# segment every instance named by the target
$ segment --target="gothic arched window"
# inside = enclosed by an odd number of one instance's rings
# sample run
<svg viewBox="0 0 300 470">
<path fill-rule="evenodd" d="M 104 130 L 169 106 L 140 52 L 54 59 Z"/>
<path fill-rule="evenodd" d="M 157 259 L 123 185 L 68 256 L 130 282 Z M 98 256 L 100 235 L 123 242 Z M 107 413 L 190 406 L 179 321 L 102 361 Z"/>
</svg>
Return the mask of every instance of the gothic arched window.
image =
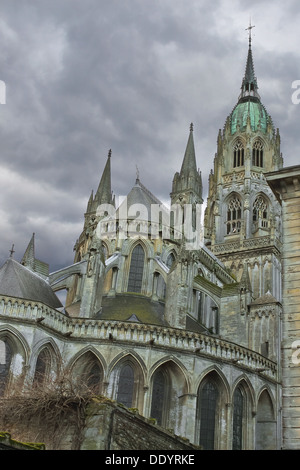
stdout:
<svg viewBox="0 0 300 470">
<path fill-rule="evenodd" d="M 0 395 L 1 397 L 4 393 L 7 385 L 9 375 L 9 371 L 12 357 L 12 353 L 11 349 L 6 341 L 2 340 L 0 340 Z"/>
<path fill-rule="evenodd" d="M 239 233 L 241 229 L 242 209 L 241 202 L 239 198 L 235 195 L 234 194 L 229 201 L 227 211 L 227 235 L 232 234 Z"/>
<path fill-rule="evenodd" d="M 233 433 L 232 450 L 242 450 L 243 425 L 244 400 L 243 394 L 240 388 L 237 388 L 234 393 L 233 398 Z"/>
<path fill-rule="evenodd" d="M 132 407 L 133 396 L 134 386 L 134 371 L 132 367 L 128 362 L 122 368 L 120 372 L 119 378 L 117 398 L 117 401 L 121 403 L 127 407 Z"/>
<path fill-rule="evenodd" d="M 256 140 L 254 143 L 252 150 L 252 163 L 254 166 L 263 167 L 263 145 L 261 141 L 260 140 Z"/>
<path fill-rule="evenodd" d="M 152 397 L 151 408 L 151 417 L 156 419 L 158 424 L 161 425 L 163 424 L 164 412 L 166 409 L 166 399 L 167 387 L 165 374 L 160 370 L 155 372 L 153 379 Z"/>
<path fill-rule="evenodd" d="M 207 380 L 203 386 L 200 390 L 198 398 L 198 411 L 200 415 L 200 435 L 199 444 L 206 450 L 213 450 L 215 446 L 215 432 L 216 424 L 217 406 L 219 393 L 216 385 L 212 380 Z"/>
<path fill-rule="evenodd" d="M 102 369 L 100 365 L 96 359 L 95 359 L 90 366 L 88 371 L 87 372 L 87 387 L 95 391 L 99 391 L 100 386 L 102 379 Z"/>
<path fill-rule="evenodd" d="M 137 245 L 132 252 L 131 259 L 130 269 L 129 274 L 127 291 L 132 292 L 141 293 L 143 275 L 144 263 L 145 254 L 143 249 L 141 245 Z"/>
<path fill-rule="evenodd" d="M 38 356 L 36 363 L 35 373 L 34 378 L 34 383 L 43 383 L 49 371 L 51 360 L 50 355 L 47 349 L 43 349 Z"/>
<path fill-rule="evenodd" d="M 244 165 L 244 147 L 242 141 L 238 139 L 236 143 L 235 144 L 233 151 L 233 167 L 239 167 Z"/>
<path fill-rule="evenodd" d="M 257 227 L 258 228 L 268 228 L 268 205 L 266 201 L 263 196 L 258 196 L 255 200 L 253 206 L 253 222 Z"/>
</svg>

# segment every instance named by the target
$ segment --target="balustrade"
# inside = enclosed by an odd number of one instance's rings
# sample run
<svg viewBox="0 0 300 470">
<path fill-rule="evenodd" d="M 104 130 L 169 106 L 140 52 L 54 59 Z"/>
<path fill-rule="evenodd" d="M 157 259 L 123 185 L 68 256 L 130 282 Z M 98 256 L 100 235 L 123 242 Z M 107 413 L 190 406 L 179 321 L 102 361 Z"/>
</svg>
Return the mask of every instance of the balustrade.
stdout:
<svg viewBox="0 0 300 470">
<path fill-rule="evenodd" d="M 163 347 L 169 350 L 179 350 L 215 358 L 254 370 L 259 370 L 271 378 L 276 378 L 277 368 L 276 363 L 261 355 L 248 349 L 220 338 L 190 331 L 131 322 L 122 322 L 68 317 L 63 313 L 42 304 L 4 296 L 0 296 L 0 317 L 7 317 L 22 321 L 33 321 L 39 323 L 41 327 L 45 326 L 64 336 L 68 336 L 72 338 L 83 338 L 89 340 L 96 340 L 122 342 L 131 342 L 137 345 L 148 345 L 152 344 L 157 347 Z"/>
</svg>

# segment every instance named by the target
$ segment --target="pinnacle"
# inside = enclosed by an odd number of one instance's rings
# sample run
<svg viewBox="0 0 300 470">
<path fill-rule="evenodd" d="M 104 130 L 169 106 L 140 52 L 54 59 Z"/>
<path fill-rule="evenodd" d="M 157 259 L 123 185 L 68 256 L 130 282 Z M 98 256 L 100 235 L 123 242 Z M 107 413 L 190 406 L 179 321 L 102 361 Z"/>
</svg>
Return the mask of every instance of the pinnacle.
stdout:
<svg viewBox="0 0 300 470">
<path fill-rule="evenodd" d="M 105 167 L 98 187 L 95 197 L 96 198 L 98 203 L 106 203 L 110 204 L 112 201 L 111 180 L 111 148 L 108 153 L 108 155 Z"/>
</svg>

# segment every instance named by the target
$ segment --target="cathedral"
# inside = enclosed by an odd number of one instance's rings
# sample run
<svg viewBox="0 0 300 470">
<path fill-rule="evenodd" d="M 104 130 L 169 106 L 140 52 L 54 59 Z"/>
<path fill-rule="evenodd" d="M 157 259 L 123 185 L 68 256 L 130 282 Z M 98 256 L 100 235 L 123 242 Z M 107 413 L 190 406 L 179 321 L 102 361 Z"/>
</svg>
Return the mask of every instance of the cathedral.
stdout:
<svg viewBox="0 0 300 470">
<path fill-rule="evenodd" d="M 283 355 L 283 338 L 289 351 L 294 337 L 285 336 L 285 303 L 290 293 L 283 286 L 284 270 L 285 222 L 292 219 L 285 214 L 284 195 L 280 196 L 285 178 L 291 178 L 299 208 L 299 195 L 295 182 L 300 172 L 287 175 L 280 149 L 280 135 L 261 99 L 255 74 L 250 35 L 246 65 L 239 96 L 222 129 L 217 132 L 217 146 L 210 175 L 206 207 L 202 217 L 203 201 L 202 178 L 197 166 L 192 123 L 189 130 L 180 165 L 170 184 L 170 206 L 165 206 L 141 180 L 139 174 L 124 200 L 117 202 L 112 190 L 113 156 L 109 151 L 98 188 L 88 199 L 82 230 L 75 243 L 73 264 L 51 273 L 48 264 L 36 258 L 34 234 L 20 262 L 10 256 L 0 269 L 0 392 L 3 397 L 20 377 L 24 383 L 34 383 L 38 371 L 45 381 L 56 374 L 60 363 L 70 370 L 74 381 L 81 377 L 97 386 L 98 393 L 130 409 L 137 409 L 141 416 L 154 419 L 158 429 L 170 430 L 202 449 L 229 450 L 257 450 L 294 449 L 300 446 L 299 408 L 296 395 L 293 401 L 287 401 L 286 396 L 294 396 L 289 377 L 298 375 L 290 367 L 291 354 Z M 292 406 L 296 420 L 293 424 L 288 413 Z M 68 292 L 63 304 L 59 295 L 60 290 Z"/>
</svg>

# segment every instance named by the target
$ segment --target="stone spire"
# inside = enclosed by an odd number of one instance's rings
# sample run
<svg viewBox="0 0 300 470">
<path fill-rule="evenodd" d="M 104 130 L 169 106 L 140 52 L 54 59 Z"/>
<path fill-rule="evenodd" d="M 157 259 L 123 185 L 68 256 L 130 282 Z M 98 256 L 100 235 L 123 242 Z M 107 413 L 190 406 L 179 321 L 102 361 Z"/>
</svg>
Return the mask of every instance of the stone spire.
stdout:
<svg viewBox="0 0 300 470">
<path fill-rule="evenodd" d="M 95 193 L 94 203 L 101 204 L 112 204 L 113 202 L 111 186 L 111 150 L 109 150 L 107 161 L 100 181 L 96 194 Z"/>
<path fill-rule="evenodd" d="M 257 80 L 255 75 L 253 59 L 251 43 L 252 42 L 251 37 L 251 29 L 255 26 L 251 26 L 251 22 L 250 25 L 247 29 L 249 32 L 249 41 L 248 54 L 246 64 L 245 73 L 242 82 L 241 89 L 241 93 L 238 100 L 248 99 L 250 97 L 260 100 L 260 97 L 257 90 L 258 90 Z"/>
<path fill-rule="evenodd" d="M 187 175 L 191 176 L 197 173 L 196 159 L 195 152 L 193 133 L 193 124 L 191 123 L 190 127 L 190 131 L 188 140 L 184 157 L 181 169 L 180 176 L 187 176 Z"/>
<path fill-rule="evenodd" d="M 201 173 L 197 169 L 193 133 L 193 123 L 190 126 L 190 131 L 186 148 L 180 172 L 175 174 L 173 181 L 171 197 L 173 202 L 175 202 L 176 196 L 180 193 L 194 193 L 197 199 L 202 201 L 202 182 Z"/>
</svg>

